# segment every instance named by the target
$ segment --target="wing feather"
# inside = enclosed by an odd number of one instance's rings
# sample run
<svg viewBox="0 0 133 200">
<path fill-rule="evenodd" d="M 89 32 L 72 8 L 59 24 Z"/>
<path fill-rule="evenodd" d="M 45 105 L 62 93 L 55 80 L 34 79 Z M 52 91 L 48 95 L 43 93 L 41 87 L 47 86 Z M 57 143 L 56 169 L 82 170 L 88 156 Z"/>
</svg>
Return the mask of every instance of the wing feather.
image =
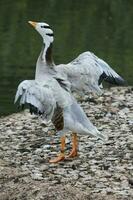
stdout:
<svg viewBox="0 0 133 200">
<path fill-rule="evenodd" d="M 79 93 L 90 92 L 98 94 L 100 94 L 102 93 L 101 89 L 101 85 L 103 81 L 104 80 L 110 83 L 117 85 L 122 85 L 125 83 L 124 79 L 119 76 L 107 63 L 90 52 L 85 52 L 81 54 L 76 58 L 76 59 L 69 63 L 65 65 L 64 64 L 60 65 L 58 65 L 55 67 L 57 72 L 59 72 L 66 76 L 68 80 L 71 84 L 71 90 Z"/>
<path fill-rule="evenodd" d="M 45 119 L 47 121 L 51 120 L 52 117 L 55 109 L 57 105 L 63 108 L 71 104 L 72 102 L 71 98 L 71 94 L 62 88 L 60 86 L 56 79 L 52 78 L 49 81 L 49 79 L 43 83 L 39 83 L 33 80 L 26 80 L 20 83 L 18 87 L 15 98 L 15 103 L 20 99 L 19 104 L 20 102 L 20 106 L 22 106 L 26 104 L 29 104 L 31 113 L 40 114 L 44 120 Z"/>
<path fill-rule="evenodd" d="M 18 88 L 15 98 L 15 103 L 20 97 L 20 106 L 24 104 L 28 104 L 32 106 L 30 106 L 31 112 L 37 111 L 37 113 L 42 115 L 43 118 L 48 121 L 52 118 L 54 110 L 56 106 L 56 102 L 54 97 L 53 94 L 52 90 L 47 86 L 43 85 L 43 86 L 34 81 L 26 81 L 28 80 L 21 82 Z"/>
</svg>

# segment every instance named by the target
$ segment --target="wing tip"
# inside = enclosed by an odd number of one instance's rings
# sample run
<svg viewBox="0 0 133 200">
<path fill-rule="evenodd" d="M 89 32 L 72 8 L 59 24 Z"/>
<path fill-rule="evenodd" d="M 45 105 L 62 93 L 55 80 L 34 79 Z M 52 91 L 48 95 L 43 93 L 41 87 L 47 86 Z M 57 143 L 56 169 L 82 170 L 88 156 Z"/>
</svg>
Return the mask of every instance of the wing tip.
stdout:
<svg viewBox="0 0 133 200">
<path fill-rule="evenodd" d="M 122 86 L 126 86 L 127 85 L 127 81 L 123 79 L 123 78 L 119 76 L 118 78 L 115 78 L 115 81 L 117 85 Z"/>
<path fill-rule="evenodd" d="M 108 76 L 104 73 L 100 76 L 99 80 L 99 84 L 101 84 L 103 80 L 104 80 L 109 83 L 115 85 L 120 86 L 124 86 L 128 85 L 126 80 L 125 80 L 120 76 L 116 77 L 112 76 Z"/>
</svg>

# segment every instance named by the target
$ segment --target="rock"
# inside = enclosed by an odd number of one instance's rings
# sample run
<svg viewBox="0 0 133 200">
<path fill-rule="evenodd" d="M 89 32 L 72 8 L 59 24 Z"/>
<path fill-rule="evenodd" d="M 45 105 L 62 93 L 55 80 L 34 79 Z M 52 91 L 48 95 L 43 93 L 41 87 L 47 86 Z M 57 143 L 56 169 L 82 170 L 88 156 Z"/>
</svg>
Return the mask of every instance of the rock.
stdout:
<svg viewBox="0 0 133 200">
<path fill-rule="evenodd" d="M 45 150 L 46 149 L 50 149 L 51 145 L 46 144 L 45 146 L 44 144 L 42 148 Z"/>
<path fill-rule="evenodd" d="M 42 150 L 43 149 L 39 148 L 35 150 L 35 154 L 39 155 L 42 151 Z"/>
<path fill-rule="evenodd" d="M 36 174 L 31 174 L 31 177 L 35 180 L 42 180 L 43 178 L 41 173 L 34 173 Z"/>
<path fill-rule="evenodd" d="M 133 143 L 131 144 L 127 144 L 129 150 L 133 150 Z"/>
<path fill-rule="evenodd" d="M 49 165 L 42 165 L 40 168 L 41 171 L 47 171 L 49 167 L 47 166 Z"/>
<path fill-rule="evenodd" d="M 133 178 L 129 178 L 129 181 L 128 179 L 129 184 L 133 187 Z"/>
</svg>

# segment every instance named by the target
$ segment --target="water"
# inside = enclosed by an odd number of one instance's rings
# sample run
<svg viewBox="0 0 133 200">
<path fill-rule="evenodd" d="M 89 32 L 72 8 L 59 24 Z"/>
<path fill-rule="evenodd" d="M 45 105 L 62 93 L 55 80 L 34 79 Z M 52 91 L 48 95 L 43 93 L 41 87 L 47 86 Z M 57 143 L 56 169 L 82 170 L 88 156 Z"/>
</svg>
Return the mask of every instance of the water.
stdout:
<svg viewBox="0 0 133 200">
<path fill-rule="evenodd" d="M 40 51 L 42 42 L 40 37 L 37 33 L 27 22 L 28 20 L 37 21 L 44 21 L 51 25 L 53 28 L 55 36 L 54 47 L 54 57 L 55 63 L 67 63 L 83 52 L 89 50 L 93 52 L 98 56 L 102 58 L 106 61 L 120 74 L 127 80 L 129 85 L 133 85 L 133 22 L 132 24 L 133 14 L 132 9 L 133 5 L 133 1 L 129 0 L 115 0 L 111 1 L 105 0 L 48 0 L 37 0 L 39 1 L 27 0 L 20 1 L 14 0 L 1 0 L 0 3 L 0 76 L 0 115 L 6 115 L 16 111 L 16 108 L 13 104 L 15 94 L 17 86 L 22 80 L 34 78 L 35 64 Z"/>
</svg>

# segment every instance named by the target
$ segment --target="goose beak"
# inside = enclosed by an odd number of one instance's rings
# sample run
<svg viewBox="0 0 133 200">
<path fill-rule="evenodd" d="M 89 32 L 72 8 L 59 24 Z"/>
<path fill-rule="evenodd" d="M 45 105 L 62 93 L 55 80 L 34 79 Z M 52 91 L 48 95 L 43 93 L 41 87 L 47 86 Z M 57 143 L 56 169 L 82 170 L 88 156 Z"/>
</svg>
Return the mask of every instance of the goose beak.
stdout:
<svg viewBox="0 0 133 200">
<path fill-rule="evenodd" d="M 27 22 L 30 24 L 35 28 L 36 28 L 37 22 L 29 21 Z"/>
</svg>

